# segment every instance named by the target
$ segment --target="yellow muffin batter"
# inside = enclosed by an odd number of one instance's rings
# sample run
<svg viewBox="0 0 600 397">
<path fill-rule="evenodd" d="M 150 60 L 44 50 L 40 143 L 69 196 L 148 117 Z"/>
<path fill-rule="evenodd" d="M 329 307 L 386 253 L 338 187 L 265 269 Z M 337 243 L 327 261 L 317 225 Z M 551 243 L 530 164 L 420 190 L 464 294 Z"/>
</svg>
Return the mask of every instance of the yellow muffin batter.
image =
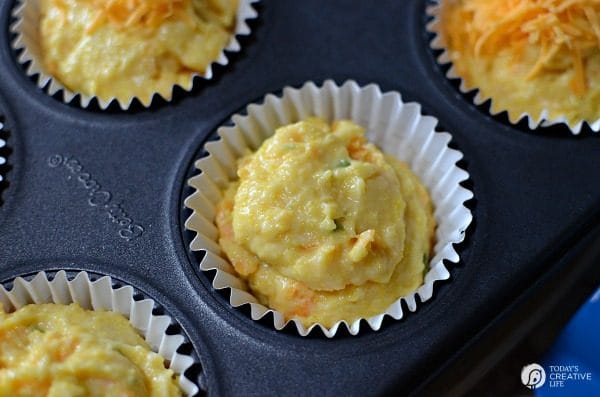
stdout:
<svg viewBox="0 0 600 397">
<path fill-rule="evenodd" d="M 449 0 L 442 3 L 441 22 L 441 31 L 457 73 L 466 83 L 469 88 L 479 88 L 483 96 L 492 98 L 494 111 L 508 110 L 511 120 L 515 121 L 523 113 L 527 112 L 537 119 L 544 109 L 548 109 L 550 120 L 564 115 L 571 124 L 584 120 L 593 122 L 600 118 L 600 0 Z"/>
<path fill-rule="evenodd" d="M 425 189 L 405 164 L 384 154 L 365 140 L 363 128 L 349 121 L 339 121 L 332 124 L 314 118 L 279 128 L 256 152 L 241 159 L 238 170 L 239 181 L 232 182 L 218 206 L 216 220 L 220 235 L 219 243 L 239 275 L 246 279 L 252 292 L 266 305 L 281 312 L 288 318 L 297 318 L 307 325 L 318 322 L 329 327 L 339 320 L 348 321 L 381 313 L 395 300 L 421 286 L 432 245 L 434 222 L 430 199 Z"/>
<path fill-rule="evenodd" d="M 147 103 L 155 91 L 168 98 L 175 83 L 187 89 L 191 89 L 191 74 L 203 73 L 209 64 L 215 61 L 230 38 L 235 22 L 238 0 L 40 0 L 41 21 L 40 36 L 44 65 L 48 71 L 72 91 L 96 96 L 105 100 L 115 97 L 124 103 L 134 96 Z"/>
<path fill-rule="evenodd" d="M 75 304 L 69 305 L 42 304 L 25 306 L 13 313 L 7 314 L 0 310 L 0 396 L 23 397 L 103 397 L 108 396 L 121 397 L 173 397 L 182 395 L 172 371 L 165 368 L 163 358 L 152 351 L 122 315 L 111 312 L 87 311 Z"/>
</svg>

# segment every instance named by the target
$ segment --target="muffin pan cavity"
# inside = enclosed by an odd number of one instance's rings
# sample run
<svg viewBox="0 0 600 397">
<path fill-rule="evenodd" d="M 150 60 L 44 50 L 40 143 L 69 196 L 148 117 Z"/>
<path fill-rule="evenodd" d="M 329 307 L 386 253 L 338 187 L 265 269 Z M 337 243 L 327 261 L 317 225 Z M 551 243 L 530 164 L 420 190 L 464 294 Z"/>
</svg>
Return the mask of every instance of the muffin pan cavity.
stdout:
<svg viewBox="0 0 600 397">
<path fill-rule="evenodd" d="M 261 0 L 239 0 L 238 8 L 231 36 L 215 60 L 208 64 L 203 73 L 190 73 L 189 78 L 184 82 L 173 82 L 172 88 L 167 91 L 157 92 L 146 98 L 140 98 L 134 95 L 126 99 L 114 96 L 109 98 L 90 95 L 72 90 L 67 87 L 53 75 L 44 64 L 43 59 L 44 52 L 40 38 L 41 0 L 14 0 L 15 4 L 12 12 L 13 20 L 10 26 L 10 31 L 15 37 L 11 44 L 15 52 L 19 53 L 17 60 L 24 68 L 25 73 L 34 79 L 38 87 L 46 92 L 51 96 L 60 97 L 64 103 L 70 103 L 75 100 L 81 107 L 86 108 L 93 104 L 97 104 L 100 109 L 105 110 L 114 102 L 123 110 L 128 110 L 134 103 L 139 104 L 146 108 L 150 107 L 157 97 L 169 103 L 172 99 L 175 89 L 179 88 L 188 92 L 193 89 L 197 78 L 208 80 L 213 78 L 213 70 L 216 65 L 227 66 L 232 54 L 241 50 L 239 38 L 252 34 L 248 21 L 254 19 L 258 16 L 253 4 Z"/>
<path fill-rule="evenodd" d="M 183 346 L 190 341 L 167 314 L 160 314 L 163 310 L 154 300 L 147 297 L 131 286 L 106 276 L 102 276 L 81 272 L 68 275 L 66 271 L 62 271 L 47 273 L 42 271 L 26 278 L 19 277 L 3 282 L 0 286 L 0 304 L 6 312 L 10 313 L 29 304 L 41 304 L 52 303 L 64 305 L 75 303 L 87 310 L 98 311 L 110 311 L 123 315 L 145 340 L 153 351 L 163 357 L 167 368 L 171 369 L 179 379 L 179 386 L 185 396 L 197 396 L 200 394 L 198 373 L 192 367 L 200 367 L 195 354 L 184 353 Z"/>
<path fill-rule="evenodd" d="M 215 289 L 231 289 L 229 303 L 234 307 L 249 305 L 252 319 L 259 320 L 269 314 L 273 315 L 273 327 L 280 331 L 291 321 L 300 335 L 305 336 L 318 327 L 328 337 L 334 337 L 339 327 L 347 327 L 349 334 L 358 335 L 363 320 L 374 330 L 379 330 L 386 315 L 398 320 L 404 316 L 403 303 L 411 312 L 417 310 L 417 301 L 425 302 L 432 297 L 435 282 L 449 279 L 450 275 L 444 262 L 459 262 L 459 257 L 453 246 L 463 240 L 473 215 L 463 204 L 472 198 L 472 193 L 459 184 L 469 178 L 466 172 L 455 165 L 462 157 L 461 153 L 447 147 L 451 134 L 434 132 L 438 120 L 430 116 L 421 116 L 419 104 L 404 103 L 397 92 L 382 92 L 378 86 L 373 84 L 362 87 L 352 80 L 339 85 L 329 79 L 320 86 L 310 81 L 299 88 L 285 87 L 281 97 L 268 94 L 260 105 L 254 104 L 248 106 L 245 116 L 232 115 L 233 126 L 218 128 L 220 141 L 205 144 L 208 157 L 197 160 L 196 167 L 201 174 L 190 179 L 189 184 L 196 190 L 183 202 L 193 212 L 185 222 L 185 228 L 196 234 L 189 246 L 192 251 L 204 251 L 203 258 L 198 265 L 201 270 L 217 272 L 211 283 Z M 367 129 L 367 138 L 388 154 L 407 162 L 432 195 L 437 227 L 435 247 L 426 267 L 423 284 L 416 290 L 398 299 L 381 314 L 352 321 L 339 321 L 330 328 L 318 323 L 306 327 L 297 319 L 286 320 L 283 314 L 260 303 L 232 268 L 219 246 L 215 225 L 215 208 L 228 181 L 236 176 L 237 161 L 245 152 L 254 150 L 279 127 L 303 120 L 309 117 L 319 117 L 329 122 L 337 120 L 351 120 Z"/>
<path fill-rule="evenodd" d="M 534 130 L 540 127 L 546 127 L 557 126 L 556 130 L 567 129 L 573 134 L 577 135 L 584 131 L 590 130 L 594 132 L 600 132 L 600 116 L 594 120 L 580 120 L 576 122 L 569 122 L 565 116 L 550 117 L 547 109 L 542 110 L 539 114 L 524 113 L 519 114 L 494 106 L 494 98 L 483 95 L 478 87 L 469 86 L 465 80 L 460 76 L 455 65 L 453 65 L 441 27 L 443 7 L 447 7 L 449 3 L 443 0 L 429 1 L 427 9 L 428 20 L 426 26 L 427 31 L 432 35 L 430 47 L 436 54 L 436 61 L 445 72 L 447 78 L 456 81 L 459 91 L 467 97 L 471 98 L 472 102 L 484 111 L 489 113 L 493 116 L 504 115 L 510 124 L 515 125 L 522 123 L 527 125 L 527 129 Z M 547 132 L 548 128 L 544 128 L 541 133 Z"/>
</svg>

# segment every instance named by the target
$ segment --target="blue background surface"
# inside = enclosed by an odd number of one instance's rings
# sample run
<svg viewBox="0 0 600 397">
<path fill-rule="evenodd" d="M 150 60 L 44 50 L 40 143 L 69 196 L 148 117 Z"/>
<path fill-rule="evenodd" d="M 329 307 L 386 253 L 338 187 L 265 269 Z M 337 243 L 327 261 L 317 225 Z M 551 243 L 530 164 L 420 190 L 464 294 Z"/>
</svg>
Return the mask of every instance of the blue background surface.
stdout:
<svg viewBox="0 0 600 397">
<path fill-rule="evenodd" d="M 539 397 L 566 396 L 600 396 L 600 287 L 585 304 L 581 307 L 562 332 L 555 343 L 540 363 L 546 371 L 546 383 L 534 393 Z M 578 373 L 591 372 L 591 380 L 564 380 L 564 387 L 550 387 L 550 366 L 578 366 Z"/>
</svg>

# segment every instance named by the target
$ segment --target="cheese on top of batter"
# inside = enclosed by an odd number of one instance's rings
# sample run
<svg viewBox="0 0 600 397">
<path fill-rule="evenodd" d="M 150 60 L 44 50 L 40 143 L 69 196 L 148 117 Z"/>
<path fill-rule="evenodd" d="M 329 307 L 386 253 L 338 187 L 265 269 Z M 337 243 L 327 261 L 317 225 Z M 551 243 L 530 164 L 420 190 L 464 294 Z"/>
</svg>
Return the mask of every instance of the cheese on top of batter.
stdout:
<svg viewBox="0 0 600 397">
<path fill-rule="evenodd" d="M 480 88 L 483 94 L 498 102 L 497 110 L 506 109 L 518 116 L 525 111 L 536 117 L 544 109 L 548 109 L 553 117 L 565 114 L 571 121 L 586 120 L 596 120 L 600 115 L 600 2 L 596 0 L 450 0 L 442 5 L 442 30 L 453 62 L 459 75 L 473 88 Z"/>
</svg>

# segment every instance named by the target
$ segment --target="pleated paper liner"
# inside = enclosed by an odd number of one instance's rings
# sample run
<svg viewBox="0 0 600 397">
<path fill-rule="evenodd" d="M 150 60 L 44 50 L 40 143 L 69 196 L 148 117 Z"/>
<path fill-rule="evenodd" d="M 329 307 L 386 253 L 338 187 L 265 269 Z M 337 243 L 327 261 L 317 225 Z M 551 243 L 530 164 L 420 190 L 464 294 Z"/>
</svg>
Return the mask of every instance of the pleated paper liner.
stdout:
<svg viewBox="0 0 600 397">
<path fill-rule="evenodd" d="M 460 81 L 459 88 L 460 92 L 464 94 L 472 92 L 476 92 L 473 98 L 473 103 L 478 106 L 490 100 L 489 112 L 493 117 L 506 111 L 511 124 L 516 125 L 522 120 L 526 120 L 529 129 L 534 130 L 540 127 L 548 127 L 554 125 L 564 125 L 575 135 L 579 134 L 583 128 L 584 124 L 588 124 L 592 131 L 596 132 L 600 131 L 600 114 L 598 119 L 594 120 L 580 120 L 574 123 L 570 122 L 565 115 L 553 117 L 549 117 L 549 110 L 544 110 L 537 115 L 528 113 L 522 113 L 520 114 L 512 112 L 508 109 L 499 108 L 495 105 L 494 98 L 485 96 L 481 92 L 478 87 L 470 86 L 461 78 L 451 60 L 444 37 L 441 31 L 441 15 L 443 12 L 443 7 L 449 2 L 441 0 L 427 8 L 427 13 L 431 20 L 426 27 L 429 32 L 435 34 L 430 43 L 431 49 L 442 51 L 436 60 L 441 65 L 450 65 L 446 75 L 448 79 Z"/>
<path fill-rule="evenodd" d="M 0 191 L 4 181 L 3 171 L 7 163 L 7 158 L 5 157 L 7 145 L 6 138 L 6 132 L 3 124 L 0 120 Z"/>
<path fill-rule="evenodd" d="M 9 184 L 6 178 L 7 172 L 11 169 L 11 165 L 9 163 L 9 158 L 11 150 L 7 141 L 9 137 L 9 132 L 6 128 L 6 126 L 3 122 L 2 116 L 0 113 L 0 206 L 2 206 L 5 198 L 3 197 L 6 190 Z"/>
<path fill-rule="evenodd" d="M 185 205 L 193 211 L 184 226 L 196 235 L 190 245 L 191 251 L 206 251 L 199 265 L 202 271 L 217 271 L 212 284 L 215 289 L 231 289 L 230 304 L 234 307 L 250 304 L 252 320 L 259 320 L 269 313 L 273 314 L 273 328 L 280 330 L 291 320 L 299 335 L 305 336 L 318 326 L 327 337 L 333 337 L 341 326 L 347 328 L 351 335 L 360 333 L 361 323 L 365 322 L 374 330 L 379 330 L 386 315 L 399 320 L 404 316 L 401 302 L 405 302 L 410 311 L 417 311 L 417 295 L 422 303 L 432 298 L 435 282 L 449 279 L 450 274 L 443 261 L 458 262 L 460 257 L 452 245 L 462 242 L 472 218 L 471 212 L 463 204 L 474 195 L 459 184 L 470 176 L 455 164 L 463 157 L 461 152 L 447 147 L 452 138 L 449 133 L 435 131 L 437 118 L 422 115 L 420 105 L 416 103 L 404 103 L 398 91 L 383 93 L 379 87 L 373 84 L 362 87 L 351 80 L 338 87 L 334 81 L 327 81 L 320 87 L 309 81 L 300 88 L 285 87 L 281 97 L 270 94 L 265 97 L 263 103 L 248 105 L 247 115 L 232 116 L 233 126 L 218 128 L 219 141 L 206 143 L 207 156 L 196 161 L 195 165 L 199 174 L 190 179 L 189 184 L 196 190 L 185 201 Z M 329 121 L 349 119 L 367 129 L 367 138 L 385 152 L 407 162 L 429 191 L 435 208 L 436 230 L 436 242 L 423 285 L 413 292 L 398 299 L 383 312 L 375 316 L 350 322 L 340 321 L 330 328 L 317 323 L 307 328 L 295 319 L 286 321 L 282 313 L 267 307 L 259 302 L 227 261 L 217 242 L 218 234 L 215 224 L 215 207 L 222 197 L 222 191 L 230 181 L 236 178 L 237 161 L 248 149 L 254 151 L 281 126 L 305 119 L 311 116 L 317 116 Z"/>
<path fill-rule="evenodd" d="M 178 86 L 187 92 L 192 90 L 195 78 L 200 77 L 206 80 L 213 79 L 213 69 L 216 64 L 224 66 L 228 65 L 229 61 L 228 53 L 240 52 L 241 47 L 237 37 L 251 35 L 251 29 L 246 21 L 256 18 L 258 14 L 252 5 L 261 0 L 239 0 L 235 29 L 228 43 L 222 50 L 217 58 L 208 66 L 203 74 L 192 72 L 184 85 L 174 83 L 171 90 L 165 93 L 157 92 L 145 99 L 133 96 L 124 101 L 116 97 L 106 98 L 101 98 L 95 95 L 88 95 L 68 89 L 56 78 L 46 70 L 42 58 L 42 51 L 39 38 L 40 12 L 40 0 L 16 0 L 13 15 L 15 19 L 9 30 L 17 36 L 12 43 L 13 49 L 21 52 L 17 59 L 22 65 L 29 64 L 25 69 L 27 76 L 37 76 L 36 80 L 38 87 L 46 91 L 51 97 L 59 92 L 63 103 L 69 103 L 78 97 L 78 104 L 83 108 L 88 108 L 95 98 L 102 111 L 106 109 L 115 101 L 122 110 L 128 110 L 136 98 L 146 109 L 151 106 L 154 97 L 159 97 L 168 102 L 172 101 L 174 89 Z"/>
<path fill-rule="evenodd" d="M 85 272 L 79 272 L 73 277 L 69 277 L 65 271 L 59 271 L 52 277 L 44 272 L 38 272 L 31 280 L 18 277 L 12 281 L 12 288 L 8 289 L 0 284 L 0 310 L 12 312 L 28 304 L 39 304 L 48 303 L 65 304 L 76 303 L 85 309 L 110 311 L 124 315 L 135 329 L 142 335 L 153 351 L 162 356 L 166 361 L 166 366 L 179 376 L 179 385 L 185 396 L 193 396 L 198 394 L 200 390 L 197 381 L 187 378 L 185 372 L 194 365 L 200 365 L 190 355 L 179 353 L 178 349 L 189 340 L 181 334 L 167 335 L 167 328 L 174 323 L 172 318 L 167 315 L 154 315 L 155 302 L 151 299 L 147 298 L 140 300 L 133 299 L 137 292 L 133 287 L 127 285 L 117 288 L 112 286 L 116 284 L 111 277 L 105 276 L 93 281 L 89 274 Z"/>
</svg>

